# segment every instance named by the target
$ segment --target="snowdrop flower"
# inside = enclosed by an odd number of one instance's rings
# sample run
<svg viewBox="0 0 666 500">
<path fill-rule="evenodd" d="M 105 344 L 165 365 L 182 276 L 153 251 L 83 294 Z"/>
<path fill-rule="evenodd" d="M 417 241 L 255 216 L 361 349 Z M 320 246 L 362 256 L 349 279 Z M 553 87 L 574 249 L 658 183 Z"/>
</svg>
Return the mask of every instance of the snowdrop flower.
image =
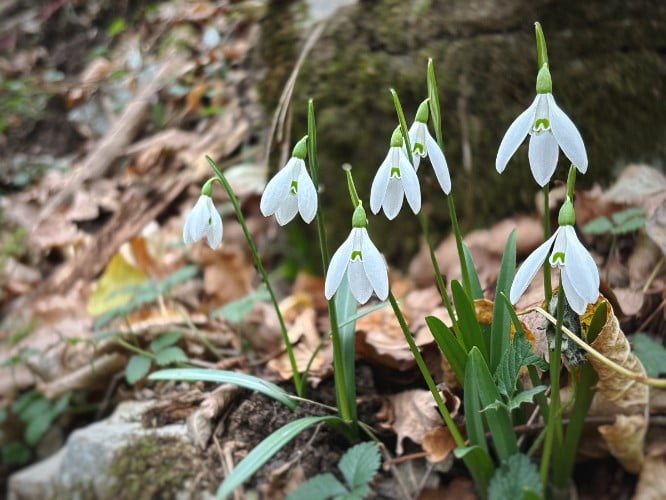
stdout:
<svg viewBox="0 0 666 500">
<path fill-rule="evenodd" d="M 388 276 L 387 267 L 382 256 L 368 235 L 366 215 L 361 203 L 355 209 L 352 221 L 352 229 L 349 236 L 332 257 L 325 281 L 325 297 L 330 300 L 339 287 L 346 273 L 352 295 L 361 304 L 366 303 L 374 291 L 381 301 L 388 297 Z"/>
<path fill-rule="evenodd" d="M 516 274 L 510 290 L 510 303 L 515 304 L 526 289 L 550 253 L 549 262 L 551 266 L 560 268 L 560 279 L 565 295 L 570 306 L 577 314 L 581 315 L 585 312 L 587 305 L 596 301 L 599 295 L 599 274 L 596 264 L 591 256 L 578 239 L 573 225 L 574 221 L 573 205 L 568 197 L 560 211 L 559 220 L 560 227 L 550 238 L 529 255 Z"/>
<path fill-rule="evenodd" d="M 212 180 L 205 183 L 202 189 L 202 193 L 195 205 L 188 215 L 183 228 L 183 239 L 186 245 L 192 244 L 198 241 L 205 236 L 209 245 L 212 249 L 216 249 L 221 243 L 223 232 L 222 220 L 220 215 L 215 207 L 211 197 L 212 189 Z"/>
<path fill-rule="evenodd" d="M 307 135 L 296 144 L 293 150 L 292 156 L 285 166 L 269 181 L 265 189 L 260 202 L 260 209 L 263 215 L 267 217 L 274 214 L 278 223 L 284 225 L 291 221 L 298 211 L 306 223 L 310 223 L 315 217 L 317 210 L 317 193 L 314 185 L 307 171 L 304 160 L 307 154 Z"/>
<path fill-rule="evenodd" d="M 587 154 L 581 135 L 569 117 L 558 107 L 552 94 L 552 85 L 547 64 L 543 64 L 537 78 L 537 96 L 527 110 L 520 114 L 510 126 L 500 144 L 496 159 L 496 168 L 499 173 L 503 172 L 508 162 L 528 134 L 530 135 L 528 155 L 531 170 L 536 181 L 542 187 L 548 183 L 555 170 L 560 148 L 581 173 L 586 173 L 588 162 Z"/>
<path fill-rule="evenodd" d="M 415 170 L 410 163 L 403 149 L 403 137 L 398 126 L 393 133 L 391 140 L 391 146 L 385 159 L 380 166 L 373 181 L 371 188 L 370 205 L 372 211 L 375 215 L 383 208 L 386 217 L 391 220 L 396 217 L 402 206 L 403 199 L 405 196 L 414 214 L 418 213 L 421 207 L 421 197 L 420 188 Z"/>
<path fill-rule="evenodd" d="M 436 177 L 444 193 L 449 194 L 451 190 L 451 180 L 447 163 L 443 153 L 436 141 L 429 132 L 427 128 L 428 114 L 428 99 L 422 102 L 417 111 L 414 122 L 409 131 L 409 136 L 413 151 L 414 168 L 418 170 L 420 159 L 427 156 L 432 164 Z"/>
</svg>

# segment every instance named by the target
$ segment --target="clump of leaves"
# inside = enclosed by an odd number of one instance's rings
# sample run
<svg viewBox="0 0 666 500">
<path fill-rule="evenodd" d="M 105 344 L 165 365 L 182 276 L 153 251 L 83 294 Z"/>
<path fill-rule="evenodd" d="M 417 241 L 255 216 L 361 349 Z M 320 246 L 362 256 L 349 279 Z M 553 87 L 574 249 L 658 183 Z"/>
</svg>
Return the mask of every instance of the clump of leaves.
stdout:
<svg viewBox="0 0 666 500">
<path fill-rule="evenodd" d="M 55 419 L 68 408 L 72 394 L 67 392 L 54 402 L 50 401 L 36 390 L 32 390 L 19 397 L 11 406 L 11 413 L 18 417 L 26 426 L 21 440 L 14 440 L 5 442 L 5 435 L 0 436 L 2 443 L 1 454 L 3 463 L 10 464 L 23 464 L 28 462 L 32 455 L 32 447 L 38 444 Z M 3 410 L 0 414 L 0 425 L 9 418 L 9 413 Z"/>
<path fill-rule="evenodd" d="M 323 500 L 332 499 L 359 500 L 365 497 L 370 491 L 369 484 L 376 474 L 380 464 L 380 457 L 377 445 L 373 442 L 365 442 L 352 447 L 343 455 L 338 464 L 338 468 L 344 477 L 346 485 L 341 482 L 331 473 L 319 474 L 309 479 L 288 495 L 287 500 Z"/>
<path fill-rule="evenodd" d="M 598 217 L 590 221 L 583 227 L 583 231 L 589 234 L 599 235 L 604 234 L 610 234 L 615 236 L 633 232 L 645 226 L 646 221 L 645 212 L 640 208 L 632 207 L 621 211 L 613 213 L 610 218 L 603 216 Z"/>
<path fill-rule="evenodd" d="M 125 368 L 125 377 L 129 384 L 133 384 L 145 376 L 149 371 L 153 363 L 161 367 L 179 363 L 187 362 L 187 357 L 184 351 L 175 344 L 181 339 L 182 332 L 172 331 L 163 334 L 153 340 L 149 346 L 149 351 L 145 351 L 141 354 L 136 354 L 131 357 Z"/>
</svg>

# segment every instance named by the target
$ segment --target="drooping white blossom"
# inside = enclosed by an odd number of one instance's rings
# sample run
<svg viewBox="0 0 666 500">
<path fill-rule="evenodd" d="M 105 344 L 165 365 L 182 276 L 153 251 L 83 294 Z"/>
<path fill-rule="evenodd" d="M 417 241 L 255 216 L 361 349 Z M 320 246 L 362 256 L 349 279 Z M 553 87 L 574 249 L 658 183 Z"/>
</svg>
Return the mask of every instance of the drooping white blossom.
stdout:
<svg viewBox="0 0 666 500">
<path fill-rule="evenodd" d="M 580 133 L 569 117 L 559 108 L 551 92 L 538 93 L 530 106 L 514 120 L 503 137 L 497 153 L 496 162 L 496 168 L 499 173 L 503 172 L 508 162 L 528 134 L 530 134 L 528 154 L 529 163 L 534 178 L 539 185 L 543 187 L 550 181 L 556 167 L 560 148 L 581 173 L 585 173 L 588 165 L 587 153 Z"/>
<path fill-rule="evenodd" d="M 445 193 L 449 194 L 451 190 L 451 179 L 446 159 L 443 152 L 436 141 L 429 132 L 427 127 L 428 113 L 428 99 L 419 106 L 416 115 L 415 120 L 409 130 L 409 137 L 412 148 L 412 157 L 415 170 L 418 170 L 421 158 L 428 157 L 432 165 L 437 179 L 440 186 Z"/>
<path fill-rule="evenodd" d="M 529 255 L 517 272 L 510 290 L 510 303 L 515 304 L 525 291 L 548 256 L 550 265 L 560 269 L 560 280 L 567 300 L 572 309 L 580 315 L 584 313 L 588 304 L 595 302 L 599 295 L 599 274 L 596 264 L 590 254 L 580 242 L 572 225 L 561 225 L 552 236 Z"/>
<path fill-rule="evenodd" d="M 396 217 L 402 207 L 403 199 L 406 198 L 410 207 L 415 214 L 419 212 L 421 207 L 421 194 L 418 179 L 415 171 L 404 152 L 402 136 L 398 127 L 394 132 L 388 154 L 380 166 L 376 174 L 371 187 L 370 204 L 371 211 L 376 214 L 382 209 L 388 219 L 392 220 Z"/>
<path fill-rule="evenodd" d="M 186 245 L 195 243 L 205 236 L 208 244 L 212 249 L 216 249 L 220 244 L 222 239 L 223 231 L 222 219 L 213 202 L 210 195 L 202 194 L 199 198 L 187 217 L 183 229 L 183 239 Z"/>
<path fill-rule="evenodd" d="M 287 163 L 267 184 L 260 202 L 260 209 L 263 215 L 267 217 L 274 214 L 278 223 L 284 225 L 290 222 L 298 212 L 306 223 L 310 223 L 315 217 L 317 210 L 317 193 L 313 182 L 309 175 L 304 161 L 306 154 L 306 135 L 294 148 L 293 155 Z"/>
<path fill-rule="evenodd" d="M 365 227 L 353 227 L 348 237 L 333 255 L 325 280 L 325 297 L 330 300 L 336 292 L 346 273 L 352 295 L 361 304 L 366 303 L 374 291 L 381 300 L 385 300 L 388 295 L 388 276 L 386 263 L 379 251 L 372 242 Z"/>
</svg>

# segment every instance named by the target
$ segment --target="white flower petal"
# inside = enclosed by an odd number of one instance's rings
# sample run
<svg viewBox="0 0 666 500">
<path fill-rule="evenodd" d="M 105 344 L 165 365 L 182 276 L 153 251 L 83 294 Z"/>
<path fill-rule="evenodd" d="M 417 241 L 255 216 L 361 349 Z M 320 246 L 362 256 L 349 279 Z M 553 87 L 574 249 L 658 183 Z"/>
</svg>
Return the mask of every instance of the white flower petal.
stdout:
<svg viewBox="0 0 666 500">
<path fill-rule="evenodd" d="M 414 122 L 410 128 L 408 133 L 413 152 L 413 156 L 415 161 L 415 169 L 417 164 L 416 162 L 416 158 L 424 157 L 427 153 L 425 140 L 428 133 L 426 124 L 422 122 Z M 416 144 L 423 146 L 423 150 L 415 148 Z"/>
<path fill-rule="evenodd" d="M 390 162 L 391 158 L 391 149 L 379 168 L 372 183 L 370 198 L 370 206 L 372 213 L 377 214 L 380 210 L 384 200 L 389 182 L 391 166 Z"/>
<path fill-rule="evenodd" d="M 517 272 L 514 278 L 510 291 L 510 300 L 512 304 L 515 304 L 525 291 L 539 269 L 543 264 L 548 254 L 559 231 L 559 228 L 547 241 L 542 244 L 529 255 Z"/>
<path fill-rule="evenodd" d="M 297 196 L 291 193 L 287 193 L 283 195 L 283 199 L 275 213 L 276 221 L 281 225 L 285 225 L 291 221 L 295 216 L 298 211 L 298 200 Z"/>
<path fill-rule="evenodd" d="M 546 94 L 549 105 L 549 117 L 551 124 L 551 130 L 559 146 L 567 157 L 578 169 L 582 173 L 586 172 L 588 164 L 588 160 L 585 146 L 581 135 L 572 121 L 559 107 L 556 103 L 552 94 Z"/>
<path fill-rule="evenodd" d="M 599 275 L 597 266 L 593 259 L 589 253 L 578 239 L 573 226 L 563 226 L 562 230 L 566 232 L 567 244 L 565 265 L 566 271 L 572 286 L 580 296 L 588 303 L 592 303 L 596 301 L 599 295 Z"/>
<path fill-rule="evenodd" d="M 571 282 L 571 271 L 565 266 L 561 268 L 560 277 L 565 296 L 570 306 L 578 315 L 582 315 L 585 311 L 588 303 L 584 298 L 580 296 L 578 292 Z"/>
<path fill-rule="evenodd" d="M 310 223 L 315 217 L 317 210 L 317 194 L 316 189 L 308 173 L 306 168 L 302 168 L 298 180 L 298 194 L 297 192 L 299 212 L 301 216 L 306 223 Z"/>
<path fill-rule="evenodd" d="M 380 252 L 372 242 L 365 228 L 359 228 L 363 233 L 361 246 L 363 259 L 363 265 L 365 273 L 376 294 L 381 300 L 385 300 L 388 295 L 388 279 L 387 268 L 383 258 Z"/>
<path fill-rule="evenodd" d="M 409 205 L 414 213 L 417 214 L 421 208 L 421 195 L 419 181 L 416 172 L 404 155 L 401 155 L 400 165 L 402 186 Z"/>
<path fill-rule="evenodd" d="M 211 198 L 205 195 L 201 195 L 188 216 L 186 221 L 183 233 L 183 238 L 186 244 L 192 244 L 202 238 L 207 227 L 209 218 L 209 214 L 207 206 L 207 200 Z"/>
<path fill-rule="evenodd" d="M 220 246 L 223 234 L 223 226 L 221 217 L 212 200 L 209 196 L 208 199 L 209 222 L 206 233 L 206 236 L 208 244 L 213 250 Z"/>
<path fill-rule="evenodd" d="M 289 191 L 291 185 L 291 181 L 294 180 L 293 169 L 298 168 L 299 164 L 302 160 L 292 157 L 287 163 L 284 168 L 279 171 L 268 183 L 265 188 L 260 203 L 260 210 L 263 215 L 267 217 L 275 213 Z"/>
<path fill-rule="evenodd" d="M 551 267 L 559 267 L 567 264 L 567 233 L 564 229 L 565 226 L 561 226 L 556 232 L 556 239 L 555 239 L 549 260 Z"/>
<path fill-rule="evenodd" d="M 433 137 L 426 130 L 426 149 L 435 173 L 435 175 L 441 187 L 445 194 L 449 194 L 451 190 L 451 179 L 447 163 L 444 154 Z"/>
<path fill-rule="evenodd" d="M 359 260 L 354 260 L 349 263 L 348 272 L 347 272 L 351 293 L 360 304 L 365 304 L 372 294 L 373 288 L 365 272 L 363 263 Z"/>
<path fill-rule="evenodd" d="M 499 173 L 502 173 L 511 157 L 515 152 L 523 141 L 533 125 L 539 96 L 537 96 L 532 104 L 522 113 L 518 116 L 510 126 L 504 136 L 501 142 L 497 153 L 496 162 L 496 168 Z"/>
<path fill-rule="evenodd" d="M 392 177 L 389 181 L 385 196 L 382 204 L 386 217 L 390 220 L 394 219 L 398 214 L 402 206 L 404 195 L 404 190 L 402 182 L 399 178 Z"/>
<path fill-rule="evenodd" d="M 557 163 L 559 151 L 557 142 L 551 132 L 542 132 L 540 133 L 531 135 L 529 143 L 529 149 L 528 153 L 529 163 L 534 177 L 537 183 L 542 187 L 548 184 L 555 170 Z"/>
<path fill-rule="evenodd" d="M 325 295 L 328 301 L 330 300 L 337 290 L 345 274 L 350 260 L 353 244 L 354 233 L 357 229 L 352 229 L 349 236 L 342 244 L 334 254 L 331 260 L 327 271 L 325 283 Z"/>
</svg>

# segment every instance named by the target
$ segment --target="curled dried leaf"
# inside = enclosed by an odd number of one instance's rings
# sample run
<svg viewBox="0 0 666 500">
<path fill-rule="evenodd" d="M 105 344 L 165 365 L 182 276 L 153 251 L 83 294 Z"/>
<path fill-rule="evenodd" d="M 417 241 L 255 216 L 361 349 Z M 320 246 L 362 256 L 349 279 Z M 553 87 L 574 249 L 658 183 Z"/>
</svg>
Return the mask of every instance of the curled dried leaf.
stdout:
<svg viewBox="0 0 666 500">
<path fill-rule="evenodd" d="M 645 458 L 644 453 L 644 446 L 645 436 L 647 428 L 646 419 L 643 415 L 634 415 L 628 416 L 622 415 L 618 415 L 614 424 L 600 426 L 599 431 L 608 446 L 610 452 L 623 466 L 628 471 L 634 473 L 639 473 Z"/>
<path fill-rule="evenodd" d="M 599 378 L 597 388 L 608 400 L 625 409 L 640 412 L 645 410 L 649 397 L 649 390 L 647 385 L 618 374 L 615 370 L 588 354 L 587 357 L 594 368 Z M 590 346 L 606 357 L 630 371 L 646 375 L 644 367 L 635 354 L 631 352 L 631 345 L 620 328 L 618 320 L 611 307 L 605 325 Z"/>
<path fill-rule="evenodd" d="M 666 498 L 666 457 L 662 456 L 650 456 L 646 458 L 641 471 L 633 500 L 658 500 Z"/>
</svg>

